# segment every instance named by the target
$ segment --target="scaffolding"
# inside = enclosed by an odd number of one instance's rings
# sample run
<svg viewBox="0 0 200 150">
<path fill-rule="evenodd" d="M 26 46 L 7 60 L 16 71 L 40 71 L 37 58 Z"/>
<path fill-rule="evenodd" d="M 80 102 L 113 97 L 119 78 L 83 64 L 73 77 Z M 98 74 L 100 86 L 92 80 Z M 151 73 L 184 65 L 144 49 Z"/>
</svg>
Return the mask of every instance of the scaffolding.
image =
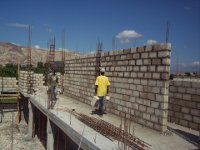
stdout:
<svg viewBox="0 0 200 150">
<path fill-rule="evenodd" d="M 27 55 L 27 74 L 28 72 L 27 79 L 27 92 L 28 94 L 32 94 L 33 92 L 33 79 L 31 69 L 32 71 L 32 67 L 31 54 L 31 38 L 32 34 L 31 27 L 29 24 L 28 31 L 28 40 Z"/>
<path fill-rule="evenodd" d="M 47 78 L 48 83 L 47 81 L 48 91 L 47 90 L 48 97 L 48 109 L 52 107 L 53 107 L 53 98 L 51 86 L 52 81 L 52 77 L 55 71 L 55 37 L 51 39 L 50 40 L 49 45 L 48 60 L 48 74 L 47 76 L 48 80 Z"/>
<path fill-rule="evenodd" d="M 61 74 L 61 93 L 65 92 L 64 91 L 64 80 L 65 66 L 65 32 L 63 29 L 62 34 L 62 59 Z"/>
</svg>

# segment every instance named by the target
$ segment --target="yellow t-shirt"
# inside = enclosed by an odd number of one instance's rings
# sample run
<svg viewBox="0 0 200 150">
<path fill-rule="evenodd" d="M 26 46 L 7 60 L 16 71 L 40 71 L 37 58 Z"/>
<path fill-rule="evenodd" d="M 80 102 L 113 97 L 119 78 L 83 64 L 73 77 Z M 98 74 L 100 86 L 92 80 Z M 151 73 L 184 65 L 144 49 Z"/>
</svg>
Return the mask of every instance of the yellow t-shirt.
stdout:
<svg viewBox="0 0 200 150">
<path fill-rule="evenodd" d="M 96 79 L 95 85 L 98 85 L 97 94 L 97 96 L 105 96 L 107 92 L 107 86 L 111 85 L 110 84 L 108 77 L 100 75 L 100 77 L 99 75 Z"/>
</svg>

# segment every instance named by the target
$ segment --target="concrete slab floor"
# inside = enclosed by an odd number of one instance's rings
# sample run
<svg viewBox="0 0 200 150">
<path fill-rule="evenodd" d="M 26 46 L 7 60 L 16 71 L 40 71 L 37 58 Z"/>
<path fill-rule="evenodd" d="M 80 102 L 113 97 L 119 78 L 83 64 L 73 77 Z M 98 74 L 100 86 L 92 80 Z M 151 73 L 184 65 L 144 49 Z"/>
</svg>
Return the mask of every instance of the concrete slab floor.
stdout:
<svg viewBox="0 0 200 150">
<path fill-rule="evenodd" d="M 153 130 L 146 127 L 144 127 L 134 122 L 132 122 L 133 126 L 134 126 L 135 136 L 148 143 L 151 145 L 151 149 L 156 150 L 185 150 L 198 149 L 198 147 L 196 141 L 198 139 L 199 133 L 198 131 L 192 130 L 175 124 L 169 123 L 168 122 L 169 131 L 170 129 L 169 134 L 165 135 Z M 53 112 L 59 117 L 60 116 L 62 111 L 66 108 L 71 109 L 75 109 L 76 112 L 85 114 L 89 116 L 96 117 L 108 122 L 118 127 L 119 127 L 121 120 L 121 118 L 115 115 L 111 114 L 106 114 L 101 117 L 95 114 L 96 115 L 91 115 L 92 108 L 88 105 L 74 99 L 68 97 L 64 95 L 58 95 L 58 99 L 52 111 Z M 46 88 L 42 87 L 41 86 L 33 96 L 37 98 L 38 102 L 39 102 L 43 105 L 46 106 L 47 96 L 46 92 Z M 80 131 L 81 133 L 82 131 L 82 126 Z M 88 135 L 91 133 L 88 133 L 84 135 Z M 80 128 L 81 127 L 77 127 L 77 129 Z M 105 142 L 101 141 L 102 142 L 105 144 Z M 96 133 L 92 133 L 90 134 L 94 134 Z M 109 145 L 107 148 L 109 149 Z M 73 119 L 72 122 L 73 124 Z M 100 137 L 99 140 L 101 139 Z M 116 145 L 116 140 L 115 143 Z"/>
</svg>

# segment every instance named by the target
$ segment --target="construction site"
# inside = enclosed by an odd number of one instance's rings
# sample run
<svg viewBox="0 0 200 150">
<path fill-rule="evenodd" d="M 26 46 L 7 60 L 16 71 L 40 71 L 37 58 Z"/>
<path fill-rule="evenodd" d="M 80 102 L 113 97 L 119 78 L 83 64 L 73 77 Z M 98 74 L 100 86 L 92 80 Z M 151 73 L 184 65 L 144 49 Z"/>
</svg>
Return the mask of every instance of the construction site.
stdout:
<svg viewBox="0 0 200 150">
<path fill-rule="evenodd" d="M 56 67 L 55 60 L 56 41 L 54 37 L 48 42 L 47 63 L 47 69 L 48 71 L 46 75 L 33 73 L 32 66 L 31 29 L 29 25 L 29 40 L 28 38 L 26 69 L 21 68 L 20 59 L 18 62 L 18 79 L 9 77 L 1 77 L 0 82 L 1 86 L 0 105 L 1 117 L 0 124 L 1 130 L 0 149 L 20 149 L 75 150 L 79 149 L 86 150 L 128 150 L 132 149 L 137 150 L 195 150 L 199 149 L 200 143 L 200 78 L 178 78 L 170 79 L 170 71 L 171 43 L 147 45 L 125 49 L 109 51 L 103 51 L 101 42 L 97 42 L 97 49 L 94 54 L 80 55 L 65 58 L 64 45 L 64 36 L 62 42 L 61 73 L 56 73 L 57 81 L 57 96 L 54 97 L 51 86 L 53 81 L 52 77 Z M 109 93 L 110 99 L 104 101 L 105 105 L 104 115 L 100 116 L 94 112 L 96 108 L 92 105 L 95 89 L 95 78 L 100 75 L 100 68 L 105 68 L 105 74 L 109 79 L 111 84 Z M 9 101 L 14 99 L 14 104 L 5 104 L 5 100 Z M 24 133 L 19 136 L 19 132 Z M 20 147 L 19 144 L 25 145 Z"/>
</svg>

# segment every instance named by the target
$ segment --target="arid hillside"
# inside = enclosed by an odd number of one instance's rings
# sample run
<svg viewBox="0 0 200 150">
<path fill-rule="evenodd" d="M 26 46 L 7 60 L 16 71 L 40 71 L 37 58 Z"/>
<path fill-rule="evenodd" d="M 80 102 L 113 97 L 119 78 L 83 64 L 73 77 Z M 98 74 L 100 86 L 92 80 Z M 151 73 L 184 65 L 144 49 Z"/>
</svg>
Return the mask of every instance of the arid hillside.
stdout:
<svg viewBox="0 0 200 150">
<path fill-rule="evenodd" d="M 7 64 L 8 63 L 12 63 L 16 64 L 19 58 L 21 64 L 26 63 L 27 49 L 27 48 L 23 46 L 19 46 L 12 43 L 6 42 L 0 42 L 0 64 L 3 65 Z M 46 62 L 47 54 L 48 50 L 42 49 L 40 49 L 32 48 L 32 61 L 33 65 L 36 65 L 38 61 L 39 62 Z M 62 52 L 60 50 L 56 50 L 55 57 L 55 61 L 61 61 L 62 57 Z M 65 56 L 66 58 L 69 57 L 76 55 L 80 55 L 78 53 L 72 52 L 65 52 Z"/>
</svg>

